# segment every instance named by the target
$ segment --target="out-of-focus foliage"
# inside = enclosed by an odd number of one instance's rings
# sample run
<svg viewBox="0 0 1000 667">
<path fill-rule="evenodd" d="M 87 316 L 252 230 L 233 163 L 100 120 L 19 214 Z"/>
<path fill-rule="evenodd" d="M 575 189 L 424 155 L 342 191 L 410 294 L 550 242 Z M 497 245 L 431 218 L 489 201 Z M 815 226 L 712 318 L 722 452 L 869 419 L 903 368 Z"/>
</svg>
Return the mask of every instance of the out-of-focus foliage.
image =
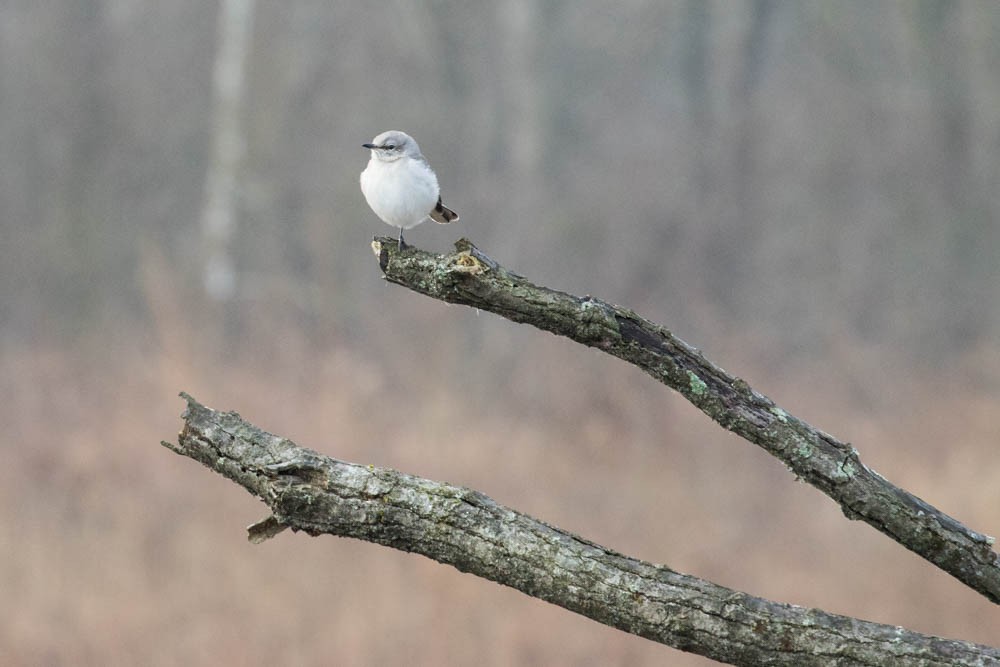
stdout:
<svg viewBox="0 0 1000 667">
<path fill-rule="evenodd" d="M 991 2 L 691 2 L 670 3 L 502 2 L 485 7 L 461 2 L 392 3 L 262 2 L 257 9 L 244 109 L 246 159 L 241 168 L 236 257 L 242 300 L 277 314 L 294 302 L 293 317 L 316 336 L 352 335 L 347 322 L 374 328 L 368 303 L 383 290 L 366 272 L 365 237 L 382 229 L 358 194 L 357 175 L 368 157 L 359 144 L 383 129 L 399 126 L 415 135 L 436 167 L 448 198 L 462 214 L 462 233 L 526 273 L 557 287 L 597 293 L 680 323 L 694 337 L 746 330 L 808 355 L 823 351 L 832 338 L 849 335 L 904 347 L 923 359 L 1000 334 L 1000 40 L 1000 6 Z M 0 7 L 0 149 L 4 158 L 0 186 L 0 318 L 5 334 L 25 339 L 47 331 L 90 333 L 127 318 L 145 324 L 149 309 L 139 281 L 143 247 L 165 254 L 175 280 L 197 288 L 199 219 L 208 154 L 216 16 L 214 5 L 186 1 L 153 5 L 124 2 L 32 3 L 15 0 Z M 420 228 L 414 243 L 443 246 L 456 230 Z"/>
</svg>

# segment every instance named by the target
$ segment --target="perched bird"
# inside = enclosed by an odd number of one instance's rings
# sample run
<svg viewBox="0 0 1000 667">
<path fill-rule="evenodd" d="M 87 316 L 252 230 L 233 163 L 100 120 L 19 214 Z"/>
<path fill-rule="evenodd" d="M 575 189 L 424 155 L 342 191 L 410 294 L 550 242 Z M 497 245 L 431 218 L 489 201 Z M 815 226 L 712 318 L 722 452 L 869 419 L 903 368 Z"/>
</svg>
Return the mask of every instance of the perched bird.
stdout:
<svg viewBox="0 0 1000 667">
<path fill-rule="evenodd" d="M 442 224 L 458 221 L 459 215 L 442 204 L 438 182 L 435 174 L 422 155 L 416 141 L 404 132 L 392 130 L 381 133 L 363 147 L 371 150 L 370 162 L 360 176 L 361 189 L 371 209 L 385 222 L 400 229 L 398 243 L 399 250 L 404 248 L 403 230 L 412 228 L 429 218 Z"/>
</svg>

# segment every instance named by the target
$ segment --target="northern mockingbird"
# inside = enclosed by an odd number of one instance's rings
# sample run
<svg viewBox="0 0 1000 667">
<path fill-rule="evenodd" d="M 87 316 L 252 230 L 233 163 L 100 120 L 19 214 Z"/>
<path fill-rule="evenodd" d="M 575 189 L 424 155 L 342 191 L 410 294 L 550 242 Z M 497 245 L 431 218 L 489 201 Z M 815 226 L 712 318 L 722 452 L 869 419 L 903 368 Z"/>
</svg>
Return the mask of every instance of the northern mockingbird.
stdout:
<svg viewBox="0 0 1000 667">
<path fill-rule="evenodd" d="M 458 214 L 442 205 L 437 177 L 422 155 L 416 141 L 404 132 L 392 130 L 381 133 L 362 147 L 370 149 L 371 157 L 367 166 L 360 176 L 361 189 L 371 209 L 385 222 L 400 229 L 398 241 L 399 250 L 404 248 L 403 231 L 421 223 L 429 217 L 436 222 L 443 224 L 459 220 Z"/>
</svg>

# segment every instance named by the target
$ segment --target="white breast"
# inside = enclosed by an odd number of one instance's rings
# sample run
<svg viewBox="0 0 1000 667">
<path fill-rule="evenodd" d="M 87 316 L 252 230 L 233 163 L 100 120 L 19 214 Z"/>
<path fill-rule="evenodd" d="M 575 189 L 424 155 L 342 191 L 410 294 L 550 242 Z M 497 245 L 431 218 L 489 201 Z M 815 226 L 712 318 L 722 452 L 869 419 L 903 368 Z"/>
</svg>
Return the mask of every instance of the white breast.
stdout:
<svg viewBox="0 0 1000 667">
<path fill-rule="evenodd" d="M 424 161 L 406 157 L 390 162 L 383 162 L 373 157 L 360 177 L 361 188 L 369 205 L 379 218 L 393 226 L 408 230 L 424 221 L 436 204 L 439 196 L 439 187 L 435 174 Z"/>
</svg>

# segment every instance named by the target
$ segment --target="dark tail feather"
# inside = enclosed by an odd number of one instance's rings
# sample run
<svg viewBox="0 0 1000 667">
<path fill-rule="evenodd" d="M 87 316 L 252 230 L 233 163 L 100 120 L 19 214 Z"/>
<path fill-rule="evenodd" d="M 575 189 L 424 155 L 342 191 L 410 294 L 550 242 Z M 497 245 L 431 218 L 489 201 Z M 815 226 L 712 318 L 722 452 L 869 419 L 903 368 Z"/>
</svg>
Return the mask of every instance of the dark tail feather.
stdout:
<svg viewBox="0 0 1000 667">
<path fill-rule="evenodd" d="M 430 218 L 440 224 L 445 224 L 457 221 L 459 220 L 459 215 L 455 212 L 443 205 L 440 196 L 435 207 L 430 214 Z"/>
</svg>

